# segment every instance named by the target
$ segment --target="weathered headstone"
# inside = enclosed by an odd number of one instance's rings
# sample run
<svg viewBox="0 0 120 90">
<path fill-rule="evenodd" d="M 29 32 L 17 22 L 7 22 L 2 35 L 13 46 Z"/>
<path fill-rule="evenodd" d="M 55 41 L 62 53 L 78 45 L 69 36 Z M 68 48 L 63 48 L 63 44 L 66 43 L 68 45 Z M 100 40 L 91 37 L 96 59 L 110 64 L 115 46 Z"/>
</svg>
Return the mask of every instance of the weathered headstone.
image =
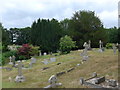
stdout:
<svg viewBox="0 0 120 90">
<path fill-rule="evenodd" d="M 18 63 L 18 74 L 15 79 L 15 82 L 24 82 L 25 80 L 25 78 L 22 74 L 22 64 L 20 60 Z"/>
<path fill-rule="evenodd" d="M 83 46 L 84 47 L 85 47 L 83 55 L 83 61 L 89 60 L 88 59 L 87 51 L 88 47 L 88 44 L 85 42 Z"/>
<path fill-rule="evenodd" d="M 117 84 L 116 80 L 109 80 L 108 84 L 110 85 L 108 86 L 116 87 L 117 85 Z"/>
<path fill-rule="evenodd" d="M 40 50 L 39 52 L 39 56 L 41 56 L 42 55 Z"/>
<path fill-rule="evenodd" d="M 13 66 L 15 66 L 15 58 L 16 58 L 13 54 L 12 58 Z"/>
<path fill-rule="evenodd" d="M 97 77 L 97 73 L 95 71 L 92 75 L 92 77 Z"/>
<path fill-rule="evenodd" d="M 55 62 L 56 60 L 56 58 L 54 57 L 52 58 L 50 58 L 51 63 L 52 62 Z"/>
<path fill-rule="evenodd" d="M 99 84 L 105 81 L 105 77 L 103 76 L 104 77 L 96 78 L 95 83 L 95 84 Z"/>
<path fill-rule="evenodd" d="M 31 69 L 33 65 L 35 62 L 36 64 L 36 58 L 32 57 L 31 60 L 30 65 L 29 63 L 30 67 Z"/>
<path fill-rule="evenodd" d="M 89 39 L 88 44 L 88 50 L 89 50 L 93 49 L 91 47 L 91 41 Z"/>
<path fill-rule="evenodd" d="M 50 63 L 48 61 L 48 59 L 44 59 L 45 60 L 41 62 L 43 63 L 46 64 Z"/>
<path fill-rule="evenodd" d="M 9 64 L 13 65 L 12 58 L 10 55 L 9 60 L 10 60 Z"/>
<path fill-rule="evenodd" d="M 49 78 L 48 82 L 51 84 L 43 88 L 56 88 L 57 86 L 61 86 L 63 84 L 61 83 L 57 83 L 57 81 L 58 81 L 56 76 L 54 75 L 53 75 Z"/>
<path fill-rule="evenodd" d="M 113 46 L 112 46 L 114 54 L 116 54 L 117 48 L 114 43 Z"/>
<path fill-rule="evenodd" d="M 102 52 L 103 52 L 102 47 L 102 42 L 103 41 L 99 40 L 99 50 L 97 51 Z"/>
</svg>

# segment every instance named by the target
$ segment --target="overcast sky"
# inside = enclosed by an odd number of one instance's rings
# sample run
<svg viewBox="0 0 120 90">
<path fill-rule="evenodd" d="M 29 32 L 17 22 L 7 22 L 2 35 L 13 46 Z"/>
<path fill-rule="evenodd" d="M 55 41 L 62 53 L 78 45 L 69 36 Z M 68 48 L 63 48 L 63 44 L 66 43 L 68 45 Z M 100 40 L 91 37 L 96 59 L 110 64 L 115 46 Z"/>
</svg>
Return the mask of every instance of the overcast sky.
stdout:
<svg viewBox="0 0 120 90">
<path fill-rule="evenodd" d="M 103 23 L 105 27 L 109 28 L 111 27 L 118 26 L 118 0 L 0 0 L 0 20 L 5 28 L 11 28 L 15 27 L 19 28 L 20 27 L 24 27 L 31 26 L 31 25 L 33 21 L 38 19 L 39 18 L 43 18 L 48 19 L 54 18 L 59 20 L 63 20 L 65 18 L 70 18 L 72 17 L 74 12 L 80 10 L 88 10 L 95 11 L 97 16 L 100 18 Z"/>
</svg>

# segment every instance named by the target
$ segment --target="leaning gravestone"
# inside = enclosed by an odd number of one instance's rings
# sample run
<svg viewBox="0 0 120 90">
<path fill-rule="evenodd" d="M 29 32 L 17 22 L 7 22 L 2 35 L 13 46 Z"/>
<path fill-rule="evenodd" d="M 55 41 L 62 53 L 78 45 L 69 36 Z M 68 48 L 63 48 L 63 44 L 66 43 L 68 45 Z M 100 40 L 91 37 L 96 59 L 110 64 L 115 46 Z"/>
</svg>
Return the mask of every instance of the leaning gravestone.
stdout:
<svg viewBox="0 0 120 90">
<path fill-rule="evenodd" d="M 25 80 L 25 78 L 22 74 L 22 64 L 20 60 L 18 63 L 18 74 L 15 79 L 15 82 L 24 82 Z"/>
<path fill-rule="evenodd" d="M 54 75 L 53 75 L 49 78 L 48 82 L 51 84 L 43 88 L 56 88 L 57 86 L 61 86 L 63 84 L 61 83 L 57 83 L 57 81 L 58 81 L 56 76 Z"/>
<path fill-rule="evenodd" d="M 12 58 L 10 55 L 9 60 L 10 60 L 9 64 L 13 65 Z"/>
</svg>

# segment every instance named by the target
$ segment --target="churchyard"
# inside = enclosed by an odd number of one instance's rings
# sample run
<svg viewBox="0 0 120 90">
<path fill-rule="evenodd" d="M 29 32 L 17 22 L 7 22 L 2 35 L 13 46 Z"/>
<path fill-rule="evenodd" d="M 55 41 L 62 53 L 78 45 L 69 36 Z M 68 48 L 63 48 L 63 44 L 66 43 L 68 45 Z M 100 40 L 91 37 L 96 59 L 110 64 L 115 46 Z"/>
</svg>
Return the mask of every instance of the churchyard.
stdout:
<svg viewBox="0 0 120 90">
<path fill-rule="evenodd" d="M 47 86 L 50 87 L 50 80 L 48 83 L 49 78 L 53 75 L 55 75 L 56 76 L 58 81 L 56 82 L 61 85 L 58 85 L 57 88 L 90 88 L 89 86 L 83 85 L 80 82 L 80 78 L 88 79 L 92 74 L 96 72 L 98 77 L 102 76 L 106 76 L 104 77 L 108 79 L 113 79 L 117 81 L 118 83 L 118 51 L 115 55 L 112 49 L 105 49 L 105 51 L 101 52 L 100 53 L 98 48 L 93 48 L 92 50 L 88 50 L 87 52 L 88 58 L 87 60 L 83 60 L 83 58 L 80 54 L 84 51 L 82 49 L 80 50 L 71 51 L 69 54 L 59 55 L 57 52 L 57 55 L 53 53 L 52 55 L 48 54 L 50 55 L 35 56 L 34 59 L 36 59 L 34 63 L 33 63 L 31 67 L 30 65 L 32 61 L 33 60 L 22 60 L 21 64 L 24 64 L 21 66 L 21 70 L 19 67 L 19 73 L 18 70 L 18 64 L 16 67 L 12 67 L 12 65 L 8 63 L 9 64 L 4 65 L 2 69 L 2 87 L 5 88 L 46 88 Z M 23 82 L 19 79 L 18 82 L 15 82 L 17 74 L 19 77 L 19 74 L 24 77 Z M 54 58 L 53 62 L 50 61 L 50 58 Z M 43 63 L 43 62 L 45 59 L 47 63 Z M 20 63 L 18 62 L 16 62 L 16 64 Z M 19 80 L 21 81 L 20 83 Z M 47 61 L 48 59 L 48 63 Z"/>
</svg>

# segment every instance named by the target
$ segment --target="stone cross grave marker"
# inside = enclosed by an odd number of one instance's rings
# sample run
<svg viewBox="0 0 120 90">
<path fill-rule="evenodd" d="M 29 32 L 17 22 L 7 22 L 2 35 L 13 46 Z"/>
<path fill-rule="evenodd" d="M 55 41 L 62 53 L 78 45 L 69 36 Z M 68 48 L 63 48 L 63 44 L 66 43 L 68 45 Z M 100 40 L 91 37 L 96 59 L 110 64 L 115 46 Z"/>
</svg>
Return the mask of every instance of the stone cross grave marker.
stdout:
<svg viewBox="0 0 120 90">
<path fill-rule="evenodd" d="M 54 88 L 58 86 L 61 86 L 63 84 L 61 83 L 57 83 L 57 81 L 58 81 L 56 76 L 54 75 L 53 75 L 49 78 L 48 82 L 51 84 L 43 88 Z"/>
<path fill-rule="evenodd" d="M 112 46 L 114 54 L 116 54 L 117 47 L 116 47 L 114 43 L 113 46 Z"/>
<path fill-rule="evenodd" d="M 56 60 L 56 58 L 54 57 L 52 58 L 50 58 L 51 63 L 52 62 L 55 62 Z"/>
<path fill-rule="evenodd" d="M 10 55 L 9 60 L 10 60 L 9 64 L 13 65 L 12 58 Z"/>
<path fill-rule="evenodd" d="M 15 82 L 21 82 L 25 81 L 25 78 L 22 74 L 22 64 L 20 60 L 18 63 L 18 74 L 15 79 Z"/>
</svg>

